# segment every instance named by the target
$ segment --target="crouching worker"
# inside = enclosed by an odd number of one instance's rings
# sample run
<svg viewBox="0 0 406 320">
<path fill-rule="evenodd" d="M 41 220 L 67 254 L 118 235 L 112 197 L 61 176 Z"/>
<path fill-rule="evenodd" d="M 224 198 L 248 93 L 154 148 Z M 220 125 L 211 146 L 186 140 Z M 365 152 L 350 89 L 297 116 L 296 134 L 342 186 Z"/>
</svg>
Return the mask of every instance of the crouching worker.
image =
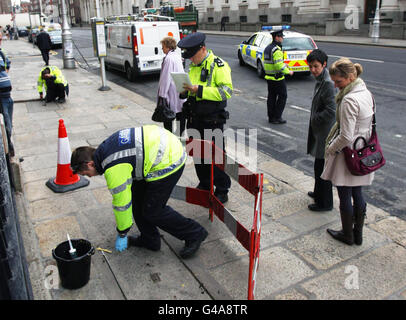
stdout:
<svg viewBox="0 0 406 320">
<path fill-rule="evenodd" d="M 179 239 L 185 241 L 185 246 L 180 252 L 181 258 L 190 258 L 198 249 L 209 233 L 201 225 L 192 219 L 186 218 L 169 206 L 167 202 L 184 169 L 186 160 L 186 153 L 179 139 L 169 131 L 154 125 L 146 125 L 142 127 L 124 129 L 116 132 L 104 141 L 97 149 L 90 147 L 80 147 L 74 150 L 71 157 L 71 165 L 72 171 L 90 177 L 104 174 L 108 188 L 113 197 L 113 211 L 115 215 L 118 233 L 116 238 L 115 247 L 117 251 L 123 251 L 130 245 L 146 248 L 155 251 L 159 251 L 161 242 L 159 228 Z M 132 216 L 141 234 L 136 237 L 126 236 L 133 223 Z"/>
<path fill-rule="evenodd" d="M 69 88 L 68 84 L 59 68 L 55 66 L 45 66 L 41 71 L 37 83 L 37 87 L 41 101 L 43 98 L 43 89 L 45 86 L 46 94 L 45 101 L 48 102 L 56 101 L 60 103 L 65 103 L 65 94 L 68 95 L 69 93 Z"/>
</svg>

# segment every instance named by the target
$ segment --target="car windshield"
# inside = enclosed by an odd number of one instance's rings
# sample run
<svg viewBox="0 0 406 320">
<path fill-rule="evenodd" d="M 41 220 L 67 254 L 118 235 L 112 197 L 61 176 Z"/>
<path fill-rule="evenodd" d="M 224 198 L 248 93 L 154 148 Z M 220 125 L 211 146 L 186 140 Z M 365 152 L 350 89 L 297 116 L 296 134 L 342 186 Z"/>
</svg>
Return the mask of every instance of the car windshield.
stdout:
<svg viewBox="0 0 406 320">
<path fill-rule="evenodd" d="M 295 37 L 293 38 L 284 38 L 282 45 L 283 50 L 287 51 L 298 50 L 312 50 L 316 48 L 310 38 L 304 37 Z"/>
</svg>

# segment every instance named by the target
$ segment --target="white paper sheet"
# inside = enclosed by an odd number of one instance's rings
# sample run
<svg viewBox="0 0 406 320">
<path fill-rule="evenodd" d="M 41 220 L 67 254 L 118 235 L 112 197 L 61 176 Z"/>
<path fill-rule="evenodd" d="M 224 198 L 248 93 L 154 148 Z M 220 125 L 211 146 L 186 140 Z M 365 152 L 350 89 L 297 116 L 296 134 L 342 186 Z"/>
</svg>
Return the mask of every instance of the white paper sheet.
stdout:
<svg viewBox="0 0 406 320">
<path fill-rule="evenodd" d="M 174 82 L 176 86 L 176 88 L 179 93 L 185 91 L 184 87 L 183 89 L 183 84 L 185 83 L 189 85 L 192 85 L 188 74 L 186 73 L 184 73 L 172 72 L 171 75 Z"/>
</svg>

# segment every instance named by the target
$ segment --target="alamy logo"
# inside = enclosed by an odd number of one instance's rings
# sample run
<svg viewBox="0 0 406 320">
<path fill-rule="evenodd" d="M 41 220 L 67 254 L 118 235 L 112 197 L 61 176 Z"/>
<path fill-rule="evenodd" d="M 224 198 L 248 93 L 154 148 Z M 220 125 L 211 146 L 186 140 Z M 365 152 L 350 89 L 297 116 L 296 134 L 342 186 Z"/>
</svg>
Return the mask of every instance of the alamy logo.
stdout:
<svg viewBox="0 0 406 320">
<path fill-rule="evenodd" d="M 355 29 L 356 30 L 360 29 L 359 28 L 359 10 L 357 6 L 353 5 L 347 5 L 344 12 L 349 14 L 346 18 L 344 22 L 345 28 L 349 30 Z"/>
<path fill-rule="evenodd" d="M 350 275 L 346 277 L 344 285 L 345 289 L 350 290 L 358 290 L 359 288 L 359 270 L 357 266 L 351 265 L 347 265 L 345 268 L 345 274 L 349 274 Z"/>
<path fill-rule="evenodd" d="M 124 129 L 119 132 L 119 143 L 120 145 L 129 144 L 131 141 L 131 129 Z"/>
<path fill-rule="evenodd" d="M 45 276 L 44 284 L 45 288 L 49 290 L 54 289 L 59 289 L 59 279 L 58 270 L 56 266 L 54 265 L 49 265 L 45 268 L 44 272 Z"/>
</svg>

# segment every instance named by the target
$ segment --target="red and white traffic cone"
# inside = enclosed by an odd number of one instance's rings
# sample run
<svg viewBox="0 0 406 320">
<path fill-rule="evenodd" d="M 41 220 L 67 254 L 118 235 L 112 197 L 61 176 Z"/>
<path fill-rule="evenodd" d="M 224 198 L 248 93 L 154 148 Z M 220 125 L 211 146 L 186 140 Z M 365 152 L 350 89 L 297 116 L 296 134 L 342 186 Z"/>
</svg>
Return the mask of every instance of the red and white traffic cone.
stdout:
<svg viewBox="0 0 406 320">
<path fill-rule="evenodd" d="M 50 178 L 45 184 L 53 191 L 57 193 L 61 193 L 74 190 L 78 188 L 84 187 L 89 184 L 89 180 L 84 177 L 77 174 L 73 174 L 70 166 L 71 152 L 70 146 L 64 121 L 61 119 L 59 120 L 58 139 L 58 150 L 57 171 L 56 178 Z"/>
</svg>

